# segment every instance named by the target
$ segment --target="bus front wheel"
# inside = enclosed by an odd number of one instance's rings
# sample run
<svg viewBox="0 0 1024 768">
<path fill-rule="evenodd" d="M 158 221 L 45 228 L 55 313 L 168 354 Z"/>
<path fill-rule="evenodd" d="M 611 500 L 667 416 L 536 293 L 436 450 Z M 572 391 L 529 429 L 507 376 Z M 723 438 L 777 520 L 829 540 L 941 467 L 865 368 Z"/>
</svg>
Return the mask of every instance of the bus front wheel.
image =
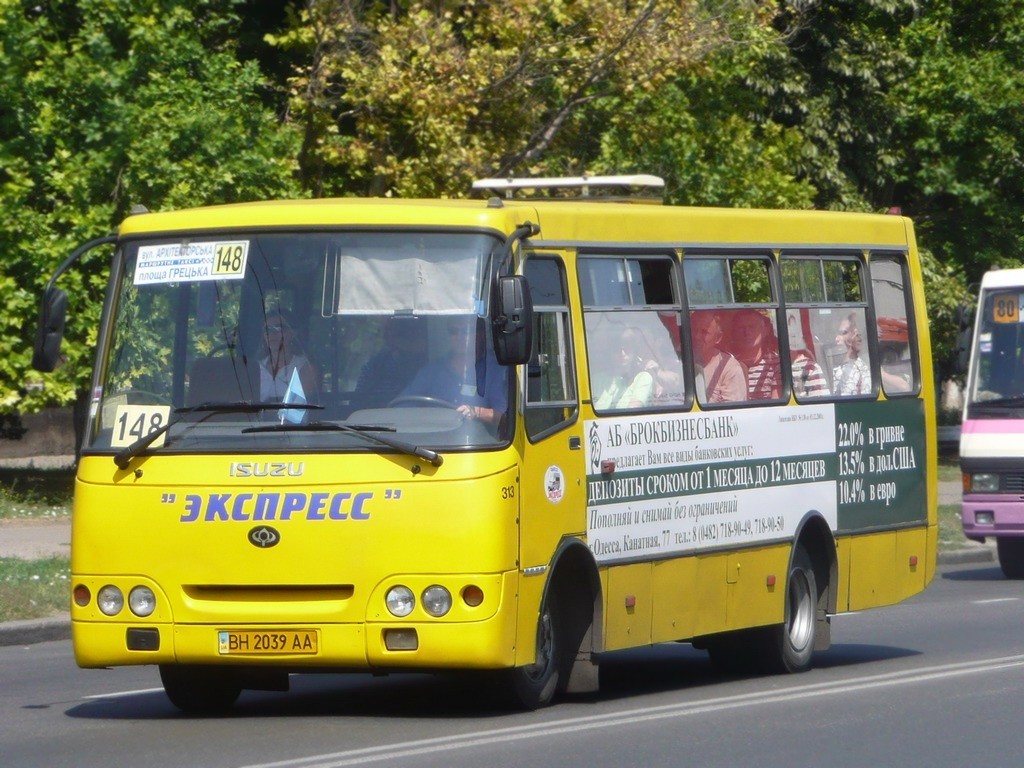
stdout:
<svg viewBox="0 0 1024 768">
<path fill-rule="evenodd" d="M 1002 572 L 1007 579 L 1024 579 L 1024 537 L 996 537 L 998 558 Z"/>
<path fill-rule="evenodd" d="M 166 694 L 174 706 L 186 713 L 206 715 L 222 713 L 231 707 L 241 693 L 241 687 L 230 670 L 222 668 L 179 665 L 160 665 L 159 669 L 162 683 Z"/>
<path fill-rule="evenodd" d="M 538 621 L 536 648 L 536 659 L 534 663 L 526 666 L 514 668 L 510 672 L 509 688 L 513 698 L 513 703 L 525 709 L 534 710 L 549 705 L 568 671 L 563 661 L 562 645 L 564 640 L 559 627 L 559 615 L 557 611 L 557 601 L 553 592 L 545 599 Z"/>
</svg>

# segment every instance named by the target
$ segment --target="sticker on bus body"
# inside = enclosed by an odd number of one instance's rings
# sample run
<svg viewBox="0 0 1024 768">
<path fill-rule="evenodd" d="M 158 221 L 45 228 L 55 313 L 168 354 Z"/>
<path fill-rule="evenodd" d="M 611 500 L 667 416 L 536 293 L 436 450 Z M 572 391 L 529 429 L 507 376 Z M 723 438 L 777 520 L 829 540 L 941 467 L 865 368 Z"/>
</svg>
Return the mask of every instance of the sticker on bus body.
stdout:
<svg viewBox="0 0 1024 768">
<path fill-rule="evenodd" d="M 243 279 L 245 272 L 249 245 L 247 241 L 219 241 L 147 245 L 139 248 L 133 279 L 135 286 L 168 283 Z"/>
<path fill-rule="evenodd" d="M 549 502 L 557 503 L 562 500 L 564 493 L 564 476 L 560 467 L 556 465 L 552 465 L 546 470 L 544 481 L 544 493 Z"/>
</svg>

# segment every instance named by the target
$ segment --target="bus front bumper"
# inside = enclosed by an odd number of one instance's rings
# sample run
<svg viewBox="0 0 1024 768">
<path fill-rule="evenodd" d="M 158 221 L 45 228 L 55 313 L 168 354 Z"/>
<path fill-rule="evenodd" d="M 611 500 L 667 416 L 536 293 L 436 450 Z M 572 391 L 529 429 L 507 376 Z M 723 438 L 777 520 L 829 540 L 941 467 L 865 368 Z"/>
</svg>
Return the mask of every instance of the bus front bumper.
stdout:
<svg viewBox="0 0 1024 768">
<path fill-rule="evenodd" d="M 1024 536 L 1024 496 L 970 494 L 963 497 L 961 514 L 963 533 L 969 540 L 984 541 L 986 537 L 1017 536 Z"/>
<path fill-rule="evenodd" d="M 420 609 L 405 619 L 397 619 L 378 609 L 364 621 L 331 621 L 317 605 L 288 604 L 287 615 L 279 605 L 233 602 L 220 606 L 206 605 L 201 620 L 193 607 L 191 621 L 175 620 L 173 608 L 160 609 L 149 618 L 104 617 L 93 604 L 81 607 L 72 604 L 72 635 L 76 660 L 81 667 L 160 664 L 232 665 L 308 669 L 378 670 L 383 669 L 500 669 L 515 665 L 518 585 L 516 571 L 492 577 L 485 590 L 492 597 L 477 608 L 454 606 L 448 615 L 433 619 Z M 164 595 L 155 582 L 137 577 L 75 577 L 75 583 L 88 583 L 94 593 L 102 582 L 118 584 L 126 593 L 132 583 L 142 581 Z M 383 605 L 383 591 L 380 596 L 369 603 Z M 485 579 L 473 577 L 474 583 L 485 583 Z"/>
<path fill-rule="evenodd" d="M 500 613 L 490 620 L 471 623 L 421 623 L 286 625 L 241 625 L 234 623 L 221 626 L 202 625 L 72 621 L 72 633 L 77 664 L 86 668 L 128 665 L 180 664 L 269 666 L 298 670 L 309 669 L 370 670 L 381 669 L 499 669 L 513 666 L 515 657 L 515 615 Z"/>
</svg>

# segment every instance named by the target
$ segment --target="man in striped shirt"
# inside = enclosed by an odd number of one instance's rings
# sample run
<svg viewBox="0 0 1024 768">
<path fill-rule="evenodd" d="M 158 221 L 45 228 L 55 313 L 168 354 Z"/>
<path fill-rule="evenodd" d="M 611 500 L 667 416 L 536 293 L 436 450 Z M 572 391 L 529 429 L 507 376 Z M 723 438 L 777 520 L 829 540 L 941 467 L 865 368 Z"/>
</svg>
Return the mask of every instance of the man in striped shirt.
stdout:
<svg viewBox="0 0 1024 768">
<path fill-rule="evenodd" d="M 747 400 L 777 400 L 781 394 L 781 364 L 778 352 L 778 344 L 771 322 L 767 316 L 754 309 L 744 309 L 737 311 L 732 327 L 737 356 L 747 369 Z"/>
</svg>

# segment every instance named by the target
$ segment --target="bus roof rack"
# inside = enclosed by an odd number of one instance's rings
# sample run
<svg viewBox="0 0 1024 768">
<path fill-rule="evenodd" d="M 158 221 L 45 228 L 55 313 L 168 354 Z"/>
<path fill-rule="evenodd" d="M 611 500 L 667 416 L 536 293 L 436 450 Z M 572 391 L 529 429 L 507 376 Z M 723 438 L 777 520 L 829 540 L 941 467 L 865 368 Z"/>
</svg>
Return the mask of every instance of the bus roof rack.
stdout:
<svg viewBox="0 0 1024 768">
<path fill-rule="evenodd" d="M 484 193 L 512 199 L 518 193 L 530 191 L 534 194 L 519 194 L 526 198 L 565 199 L 573 200 L 583 198 L 606 201 L 661 202 L 665 180 L 656 176 L 643 174 L 625 175 L 567 177 L 495 178 L 476 180 L 472 185 L 474 192 Z"/>
</svg>

